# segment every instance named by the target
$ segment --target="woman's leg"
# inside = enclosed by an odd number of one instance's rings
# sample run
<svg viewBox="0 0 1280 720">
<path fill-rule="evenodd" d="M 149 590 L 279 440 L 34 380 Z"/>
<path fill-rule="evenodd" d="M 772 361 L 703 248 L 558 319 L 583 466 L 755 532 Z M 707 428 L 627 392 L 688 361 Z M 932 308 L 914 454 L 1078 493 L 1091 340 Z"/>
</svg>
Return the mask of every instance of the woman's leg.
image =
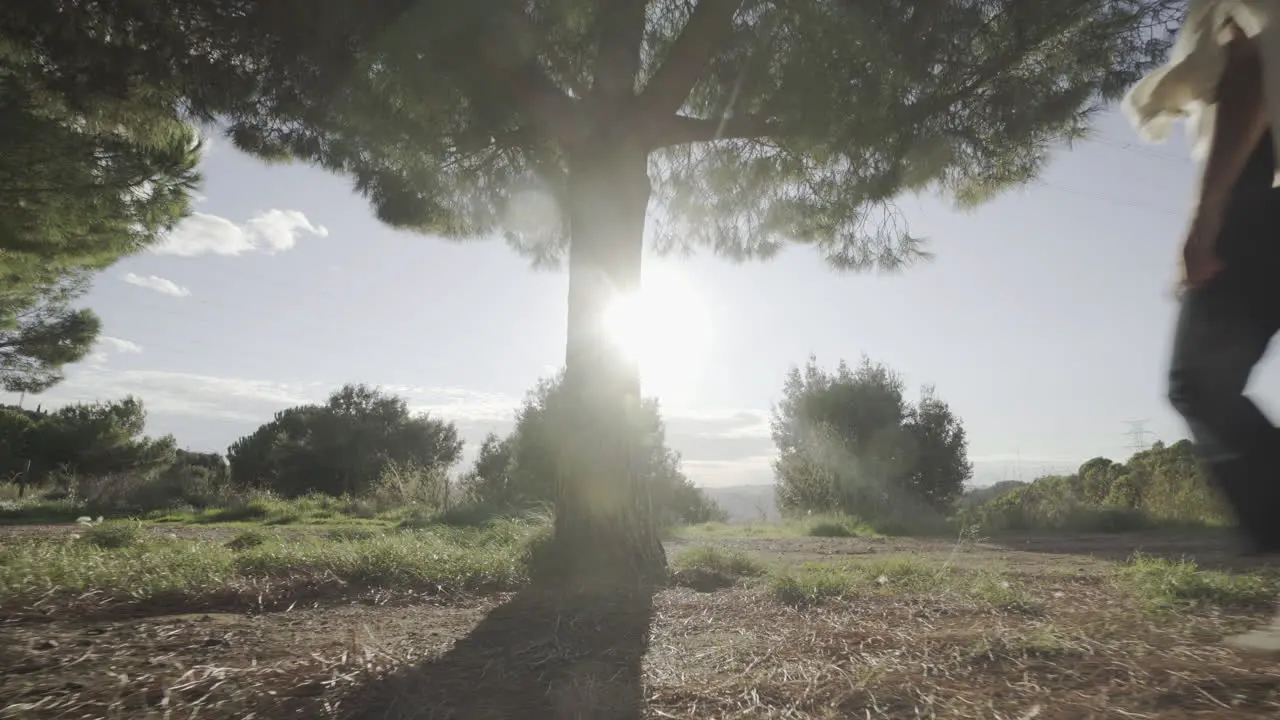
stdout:
<svg viewBox="0 0 1280 720">
<path fill-rule="evenodd" d="M 1175 333 L 1169 380 L 1169 400 L 1185 419 L 1210 479 L 1220 488 L 1237 517 L 1241 533 L 1256 552 L 1280 551 L 1280 467 L 1280 432 L 1244 392 L 1253 369 L 1276 331 L 1269 311 L 1258 307 L 1257 288 L 1234 274 L 1225 274 L 1204 287 L 1189 290 L 1183 299 Z"/>
</svg>

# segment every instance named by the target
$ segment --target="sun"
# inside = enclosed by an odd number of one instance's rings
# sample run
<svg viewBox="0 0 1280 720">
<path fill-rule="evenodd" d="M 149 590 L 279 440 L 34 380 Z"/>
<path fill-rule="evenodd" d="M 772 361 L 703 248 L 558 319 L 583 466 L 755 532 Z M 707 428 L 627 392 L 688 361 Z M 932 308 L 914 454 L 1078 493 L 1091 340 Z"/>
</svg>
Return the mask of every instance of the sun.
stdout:
<svg viewBox="0 0 1280 720">
<path fill-rule="evenodd" d="M 645 270 L 641 290 L 637 293 L 616 296 L 603 314 L 604 333 L 621 352 L 638 363 L 647 394 L 654 391 L 672 390 L 686 385 L 695 378 L 709 344 L 711 330 L 705 301 L 687 275 L 669 267 L 653 266 Z"/>
</svg>

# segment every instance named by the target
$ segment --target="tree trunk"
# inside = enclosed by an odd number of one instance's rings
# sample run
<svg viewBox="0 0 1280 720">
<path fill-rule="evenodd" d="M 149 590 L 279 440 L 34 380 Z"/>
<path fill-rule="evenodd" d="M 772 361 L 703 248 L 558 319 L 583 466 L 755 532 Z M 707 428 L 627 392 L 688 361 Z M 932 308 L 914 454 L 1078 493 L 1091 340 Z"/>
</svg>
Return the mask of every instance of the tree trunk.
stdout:
<svg viewBox="0 0 1280 720">
<path fill-rule="evenodd" d="M 557 586 L 610 586 L 657 583 L 665 577 L 666 559 L 656 526 L 650 482 L 636 473 L 636 461 L 642 448 L 633 446 L 640 415 L 640 372 L 634 358 L 626 357 L 611 339 L 602 321 L 607 307 L 616 295 L 635 292 L 640 286 L 645 215 L 650 194 L 646 150 L 624 143 L 598 142 L 569 154 L 569 217 L 571 234 L 566 359 L 562 404 L 553 411 L 567 432 L 559 454 L 555 535 L 534 567 L 536 576 Z"/>
</svg>

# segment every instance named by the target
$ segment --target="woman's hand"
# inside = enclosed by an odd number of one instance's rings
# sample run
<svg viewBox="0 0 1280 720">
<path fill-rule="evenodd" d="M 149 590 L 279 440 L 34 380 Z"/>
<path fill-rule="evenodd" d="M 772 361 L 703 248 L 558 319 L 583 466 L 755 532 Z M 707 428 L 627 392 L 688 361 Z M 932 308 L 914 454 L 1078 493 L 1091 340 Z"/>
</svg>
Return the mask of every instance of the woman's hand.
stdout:
<svg viewBox="0 0 1280 720">
<path fill-rule="evenodd" d="M 1201 287 L 1215 277 L 1222 270 L 1223 264 L 1216 254 L 1216 241 L 1222 225 L 1222 213 L 1214 207 L 1208 207 L 1201 205 L 1195 212 L 1183 248 L 1184 286 L 1192 288 Z"/>
</svg>

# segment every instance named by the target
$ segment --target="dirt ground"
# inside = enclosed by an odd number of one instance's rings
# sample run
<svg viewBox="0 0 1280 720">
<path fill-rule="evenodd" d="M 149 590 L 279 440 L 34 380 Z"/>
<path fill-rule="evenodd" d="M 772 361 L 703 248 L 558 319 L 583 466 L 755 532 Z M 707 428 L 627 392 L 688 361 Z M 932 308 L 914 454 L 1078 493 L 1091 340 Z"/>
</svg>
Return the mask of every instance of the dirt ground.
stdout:
<svg viewBox="0 0 1280 720">
<path fill-rule="evenodd" d="M 942 599 L 880 597 L 799 610 L 778 603 L 761 590 L 742 587 L 707 593 L 676 587 L 649 597 L 594 599 L 574 605 L 530 595 L 448 603 L 389 601 L 372 598 L 258 615 L 168 615 L 110 621 L 24 615 L 0 610 L 0 718 L 480 718 L 982 718 L 992 720 L 1116 718 L 1280 718 L 1280 661 L 1239 657 L 1216 642 L 1223 634 L 1262 620 L 1260 613 L 1208 612 L 1164 620 L 1140 613 L 1107 579 L 1106 564 L 1140 551 L 1229 568 L 1259 563 L 1234 557 L 1224 539 L 1110 536 L 970 543 L 908 539 L 762 539 L 713 541 L 783 563 L 903 554 L 976 567 L 998 567 L 1025 580 L 1037 607 L 995 611 Z M 70 531 L 18 528 L 23 533 Z M 673 554 L 689 542 L 672 542 Z"/>
<path fill-rule="evenodd" d="M 779 538 L 718 538 L 710 542 L 783 563 L 837 561 L 848 558 L 909 553 L 970 566 L 989 566 L 1034 572 L 1049 567 L 1099 567 L 1100 563 L 1124 562 L 1137 553 L 1172 559 L 1193 559 L 1201 568 L 1221 570 L 1270 568 L 1278 566 L 1277 559 L 1261 556 L 1244 556 L 1238 553 L 1229 535 L 1203 533 L 1183 536 L 1163 533 L 1106 534 L 1071 536 L 1035 536 L 967 541 L 944 538 L 829 538 L 807 537 Z M 667 543 L 669 551 L 678 552 L 680 548 L 708 542 L 704 540 L 680 540 Z"/>
</svg>

